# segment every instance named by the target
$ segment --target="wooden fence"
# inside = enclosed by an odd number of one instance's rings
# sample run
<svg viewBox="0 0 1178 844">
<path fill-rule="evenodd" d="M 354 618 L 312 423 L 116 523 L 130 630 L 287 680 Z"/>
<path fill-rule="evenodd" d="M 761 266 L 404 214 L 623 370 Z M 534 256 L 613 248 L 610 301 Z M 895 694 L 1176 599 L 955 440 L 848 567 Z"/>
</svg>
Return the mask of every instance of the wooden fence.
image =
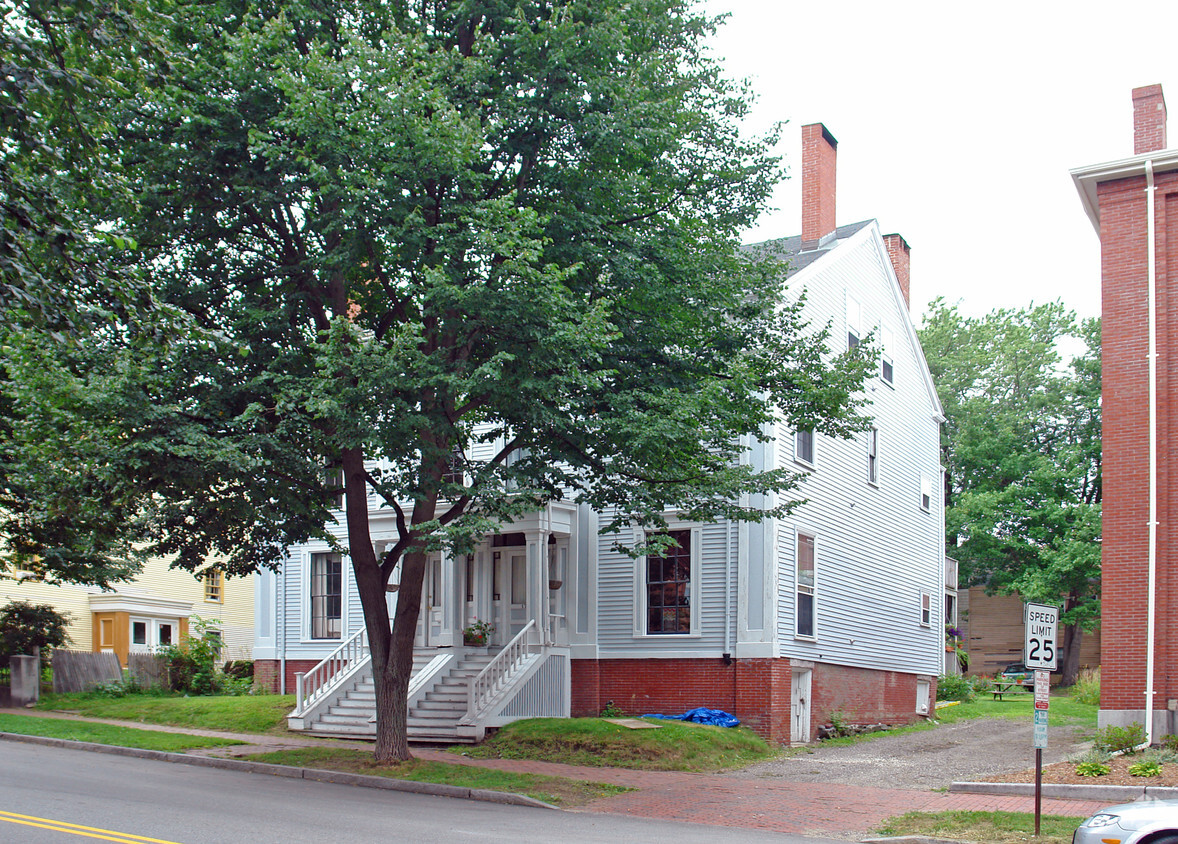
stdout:
<svg viewBox="0 0 1178 844">
<path fill-rule="evenodd" d="M 147 688 L 156 687 L 169 688 L 168 679 L 167 663 L 163 657 L 149 653 L 128 653 L 128 669 L 132 678 L 142 687 Z"/>
<path fill-rule="evenodd" d="M 121 679 L 122 672 L 115 654 L 88 652 L 54 649 L 52 658 L 53 676 L 53 689 L 55 693 L 90 691 L 100 684 Z"/>
</svg>

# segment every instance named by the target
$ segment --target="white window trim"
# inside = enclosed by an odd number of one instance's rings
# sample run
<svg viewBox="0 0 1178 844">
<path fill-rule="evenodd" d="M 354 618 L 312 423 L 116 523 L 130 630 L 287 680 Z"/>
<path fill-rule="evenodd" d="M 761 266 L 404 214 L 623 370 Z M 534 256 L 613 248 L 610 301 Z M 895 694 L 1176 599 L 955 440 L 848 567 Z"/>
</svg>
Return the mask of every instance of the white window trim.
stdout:
<svg viewBox="0 0 1178 844">
<path fill-rule="evenodd" d="M 918 501 L 918 506 L 921 511 L 926 512 L 931 512 L 932 494 L 932 477 L 923 473 L 920 476 L 920 489 Z M 927 496 L 928 501 L 925 500 Z"/>
<path fill-rule="evenodd" d="M 310 583 L 311 577 L 312 554 L 332 553 L 333 549 L 325 545 L 305 548 L 301 554 L 300 579 L 300 632 L 302 644 L 322 645 L 334 643 L 334 648 L 351 636 L 349 625 L 349 606 L 348 595 L 350 591 L 349 577 L 351 570 L 350 559 L 346 553 L 341 553 L 341 616 L 340 620 L 341 634 L 340 638 L 316 638 L 312 636 Z"/>
<path fill-rule="evenodd" d="M 648 633 L 646 629 L 647 616 L 646 591 L 647 555 L 637 557 L 634 571 L 633 638 L 649 641 L 672 642 L 688 639 L 697 639 L 701 637 L 700 602 L 702 562 L 702 526 L 697 523 L 667 519 L 667 532 L 686 530 L 690 531 L 691 588 L 689 597 L 690 633 Z M 635 531 L 635 541 L 645 541 L 645 535 L 643 531 Z"/>
<path fill-rule="evenodd" d="M 880 485 L 880 432 L 878 427 L 870 427 L 867 433 L 867 481 L 869 485 L 878 488 Z M 873 448 L 874 450 L 874 477 L 872 477 L 872 466 Z"/>
<path fill-rule="evenodd" d="M 894 385 L 895 370 L 894 361 L 891 351 L 894 345 L 892 332 L 883 327 L 882 322 L 878 327 L 881 347 L 880 364 L 880 370 L 879 374 L 881 382 L 893 389 Z M 885 363 L 892 368 L 892 377 L 888 378 L 885 374 L 884 369 Z"/>
<path fill-rule="evenodd" d="M 850 335 L 855 335 L 857 345 L 863 342 L 864 333 L 862 329 L 862 310 L 860 302 L 847 291 L 846 298 L 846 326 L 845 339 L 847 350 L 854 347 L 850 344 Z"/>
<path fill-rule="evenodd" d="M 817 437 L 813 429 L 797 429 L 793 432 L 793 450 L 794 454 L 793 458 L 796 463 L 810 469 L 814 469 L 816 465 L 817 455 Z M 800 455 L 798 445 L 798 435 L 807 430 L 809 430 L 811 446 L 811 459 L 808 460 Z"/>
<path fill-rule="evenodd" d="M 793 614 L 794 638 L 798 640 L 809 642 L 817 642 L 818 593 L 819 569 L 818 563 L 819 557 L 819 545 L 817 532 L 802 528 L 794 530 L 794 565 L 793 594 L 794 610 Z M 798 633 L 799 609 L 799 603 L 798 598 L 800 586 L 799 580 L 800 564 L 800 539 L 803 535 L 812 538 L 814 546 L 813 556 L 814 574 L 814 584 L 812 588 L 812 622 L 814 631 L 813 635 L 806 635 Z"/>
<path fill-rule="evenodd" d="M 933 620 L 933 612 L 932 593 L 923 590 L 919 592 L 918 605 L 918 619 L 921 627 L 931 627 Z M 926 600 L 928 605 L 928 617 L 926 621 L 925 616 L 925 606 Z"/>
</svg>

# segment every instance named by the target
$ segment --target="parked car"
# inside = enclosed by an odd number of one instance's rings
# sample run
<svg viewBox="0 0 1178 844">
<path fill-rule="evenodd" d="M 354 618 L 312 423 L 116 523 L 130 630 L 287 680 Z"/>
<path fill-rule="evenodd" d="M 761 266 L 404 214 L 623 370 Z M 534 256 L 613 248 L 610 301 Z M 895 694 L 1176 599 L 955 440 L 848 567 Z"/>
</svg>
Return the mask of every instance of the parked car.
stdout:
<svg viewBox="0 0 1178 844">
<path fill-rule="evenodd" d="M 1073 844 L 1101 844 L 1105 842 L 1123 844 L 1178 844 L 1178 800 L 1146 800 L 1138 802 L 1115 805 L 1104 809 L 1085 820 L 1073 835 Z"/>
<path fill-rule="evenodd" d="M 1023 662 L 1009 663 L 998 675 L 998 679 L 1001 680 L 1020 683 L 1021 685 L 1033 687 L 1034 683 L 1034 670 L 1028 669 Z"/>
</svg>

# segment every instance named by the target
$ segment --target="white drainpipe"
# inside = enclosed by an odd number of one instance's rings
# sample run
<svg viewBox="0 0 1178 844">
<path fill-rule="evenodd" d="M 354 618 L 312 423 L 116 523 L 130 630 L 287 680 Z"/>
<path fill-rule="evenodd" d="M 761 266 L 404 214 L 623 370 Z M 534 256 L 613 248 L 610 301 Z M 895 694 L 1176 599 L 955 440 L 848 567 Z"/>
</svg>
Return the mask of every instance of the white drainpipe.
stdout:
<svg viewBox="0 0 1178 844">
<path fill-rule="evenodd" d="M 1154 181 L 1153 162 L 1146 160 L 1145 165 L 1147 202 L 1148 280 L 1148 360 L 1149 384 L 1149 471 L 1148 578 L 1146 680 L 1145 746 L 1152 744 L 1153 734 L 1155 639 L 1156 593 L 1157 501 L 1157 360 L 1156 337 L 1156 273 L 1155 250 L 1156 246 Z"/>
</svg>

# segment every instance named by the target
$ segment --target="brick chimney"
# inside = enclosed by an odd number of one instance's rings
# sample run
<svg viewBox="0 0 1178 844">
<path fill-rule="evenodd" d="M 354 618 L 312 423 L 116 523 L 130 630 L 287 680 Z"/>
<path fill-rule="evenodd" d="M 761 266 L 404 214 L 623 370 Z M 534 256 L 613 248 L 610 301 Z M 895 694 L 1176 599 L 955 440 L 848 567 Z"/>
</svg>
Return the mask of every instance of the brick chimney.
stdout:
<svg viewBox="0 0 1178 844">
<path fill-rule="evenodd" d="M 802 185 L 803 197 L 802 220 L 802 241 L 816 241 L 835 230 L 836 156 L 837 141 L 822 123 L 814 123 L 802 127 Z"/>
<path fill-rule="evenodd" d="M 902 236 L 898 234 L 884 235 L 884 240 L 894 272 L 899 283 L 906 307 L 910 308 L 910 247 Z"/>
<path fill-rule="evenodd" d="M 1134 113 L 1134 155 L 1164 150 L 1167 146 L 1166 131 L 1167 113 L 1161 85 L 1157 84 L 1133 89 L 1132 94 Z"/>
</svg>

